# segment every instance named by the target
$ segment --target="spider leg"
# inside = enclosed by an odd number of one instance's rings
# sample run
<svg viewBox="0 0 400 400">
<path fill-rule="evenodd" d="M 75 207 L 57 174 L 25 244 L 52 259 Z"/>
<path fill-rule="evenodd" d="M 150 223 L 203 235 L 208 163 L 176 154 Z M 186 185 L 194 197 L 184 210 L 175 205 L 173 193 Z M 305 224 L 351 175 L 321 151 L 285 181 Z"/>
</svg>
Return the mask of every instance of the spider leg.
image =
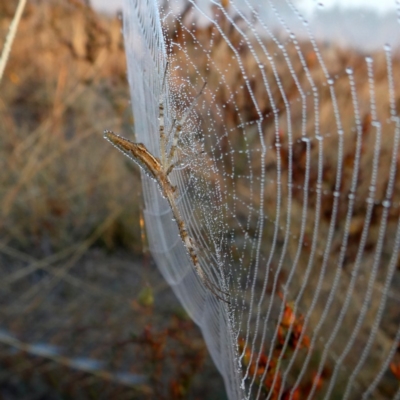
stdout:
<svg viewBox="0 0 400 400">
<path fill-rule="evenodd" d="M 207 82 L 205 82 L 202 87 L 198 94 L 196 95 L 188 109 L 186 111 L 181 121 L 180 122 L 182 127 L 184 125 L 189 115 L 195 106 L 199 98 L 202 94 L 206 85 L 207 85 Z"/>
<path fill-rule="evenodd" d="M 176 128 L 173 137 L 172 145 L 171 145 L 168 156 L 166 161 L 168 166 L 173 165 L 173 160 L 178 143 L 182 128 L 185 124 L 191 112 L 195 106 L 199 98 L 202 94 L 207 83 L 206 81 L 203 86 L 197 95 L 196 95 L 191 104 L 184 114 L 181 120 L 177 124 L 175 119 L 168 136 L 168 140 L 176 122 Z M 174 167 L 168 167 L 169 173 L 170 173 Z"/>
<path fill-rule="evenodd" d="M 228 304 L 231 304 L 229 300 L 227 300 L 217 293 L 216 290 L 221 293 L 227 296 L 229 296 L 229 294 L 223 291 L 210 281 L 208 277 L 205 275 L 203 270 L 201 270 L 201 274 L 199 274 L 199 271 L 197 271 L 200 278 L 202 282 L 210 292 L 220 300 Z"/>
<path fill-rule="evenodd" d="M 172 143 L 171 146 L 167 159 L 168 170 L 167 175 L 171 172 L 172 172 L 174 166 L 173 161 L 176 149 L 178 145 L 179 138 L 182 127 L 182 123 L 178 123 L 175 130 Z"/>
<path fill-rule="evenodd" d="M 172 171 L 174 167 L 174 165 L 172 162 L 173 155 L 175 151 L 175 148 L 177 144 L 175 144 L 175 137 L 176 133 L 175 131 L 173 142 L 169 151 L 169 155 L 168 153 L 167 158 L 165 161 L 167 163 L 163 164 L 166 168 L 166 176 L 168 176 Z M 177 121 L 174 119 L 170 129 L 168 133 L 165 138 L 165 146 L 164 148 L 166 149 L 167 144 L 172 133 L 175 127 Z M 172 152 L 172 157 L 171 155 Z"/>
<path fill-rule="evenodd" d="M 212 287 L 211 287 L 204 282 L 203 282 L 209 291 L 216 297 L 221 301 L 222 301 L 228 304 L 232 304 L 231 303 L 230 301 L 225 299 L 213 290 Z"/>
<path fill-rule="evenodd" d="M 216 290 L 215 291 L 216 286 L 210 282 L 206 280 L 207 281 L 203 281 L 203 282 L 209 291 L 214 294 L 217 298 L 227 303 L 227 304 L 231 304 L 231 302 L 223 297 L 219 294 L 218 294 Z M 228 294 L 220 289 L 218 288 L 217 287 L 218 292 L 219 292 L 229 297 L 229 294 Z"/>
<path fill-rule="evenodd" d="M 213 283 L 200 265 L 198 260 L 197 253 L 194 258 L 192 256 L 192 260 L 194 264 L 196 272 L 202 281 L 212 292 L 217 291 L 222 294 L 229 297 L 229 293 L 222 290 L 215 284 Z M 213 288 L 213 290 L 210 289 Z"/>
<path fill-rule="evenodd" d="M 198 259 L 195 242 L 187 233 L 186 228 L 181 227 L 181 236 L 186 246 L 192 261 L 195 270 L 197 274 L 205 286 L 217 297 L 221 300 L 230 304 L 230 302 L 226 300 L 222 297 L 216 291 L 224 295 L 229 297 L 229 293 L 223 291 L 217 286 L 212 282 L 200 265 Z"/>
<path fill-rule="evenodd" d="M 165 128 L 164 105 L 164 96 L 165 88 L 167 73 L 169 65 L 169 62 L 167 61 L 165 69 L 163 76 L 161 91 L 159 98 L 159 119 L 160 141 L 160 153 L 161 165 L 165 165 L 166 160 L 165 157 L 166 152 L 167 138 L 165 134 Z"/>
<path fill-rule="evenodd" d="M 204 279 L 203 282 L 207 282 L 209 286 L 210 286 L 215 290 L 216 290 L 222 294 L 229 296 L 229 293 L 222 290 L 212 282 L 204 272 L 202 269 L 203 274 L 204 275 L 202 275 Z"/>
<path fill-rule="evenodd" d="M 168 168 L 166 172 L 166 176 L 167 176 L 171 173 L 175 166 L 175 164 L 173 163 L 171 163 Z"/>
<path fill-rule="evenodd" d="M 164 72 L 162 84 L 162 90 L 164 90 L 165 86 L 166 79 L 167 73 L 169 66 L 169 60 L 168 62 L 167 60 L 166 65 Z"/>
<path fill-rule="evenodd" d="M 166 160 L 165 159 L 166 138 L 164 131 L 165 128 L 164 123 L 164 106 L 162 100 L 162 98 L 160 98 L 159 109 L 159 121 L 160 141 L 160 157 L 161 165 L 164 165 Z"/>
</svg>

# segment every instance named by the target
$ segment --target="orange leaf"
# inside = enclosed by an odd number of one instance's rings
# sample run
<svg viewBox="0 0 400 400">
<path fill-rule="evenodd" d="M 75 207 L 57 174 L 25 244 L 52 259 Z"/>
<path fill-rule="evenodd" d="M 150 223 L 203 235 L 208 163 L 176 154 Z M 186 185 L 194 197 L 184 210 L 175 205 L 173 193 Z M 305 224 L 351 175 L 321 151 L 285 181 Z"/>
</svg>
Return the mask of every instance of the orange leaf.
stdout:
<svg viewBox="0 0 400 400">
<path fill-rule="evenodd" d="M 397 364 L 393 362 L 390 365 L 390 367 L 391 371 L 396 378 L 400 381 L 400 364 Z"/>
</svg>

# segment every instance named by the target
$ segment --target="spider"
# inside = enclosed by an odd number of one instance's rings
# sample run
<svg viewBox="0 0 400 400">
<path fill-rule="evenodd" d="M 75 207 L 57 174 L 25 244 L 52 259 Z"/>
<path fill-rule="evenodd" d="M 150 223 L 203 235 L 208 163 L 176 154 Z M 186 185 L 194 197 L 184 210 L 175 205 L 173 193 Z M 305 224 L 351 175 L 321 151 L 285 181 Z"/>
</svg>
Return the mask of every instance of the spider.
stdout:
<svg viewBox="0 0 400 400">
<path fill-rule="evenodd" d="M 222 296 L 229 296 L 229 294 L 223 291 L 213 283 L 200 266 L 196 249 L 195 242 L 189 235 L 186 225 L 176 204 L 177 196 L 177 189 L 170 181 L 169 176 L 174 168 L 173 159 L 182 127 L 204 89 L 206 82 L 199 93 L 195 98 L 180 122 L 174 120 L 168 135 L 165 135 L 164 128 L 164 108 L 163 95 L 160 96 L 159 109 L 160 143 L 160 149 L 161 155 L 160 160 L 151 154 L 144 144 L 131 142 L 131 141 L 120 136 L 109 130 L 104 131 L 104 138 L 112 144 L 119 150 L 133 161 L 151 178 L 157 183 L 163 197 L 167 199 L 178 228 L 180 237 L 189 254 L 194 268 L 200 279 L 207 289 L 211 292 L 220 300 L 229 304 L 231 303 Z M 167 143 L 171 135 L 173 135 L 172 144 L 167 152 Z M 165 81 L 166 71 L 165 71 L 163 83 L 163 88 Z"/>
</svg>

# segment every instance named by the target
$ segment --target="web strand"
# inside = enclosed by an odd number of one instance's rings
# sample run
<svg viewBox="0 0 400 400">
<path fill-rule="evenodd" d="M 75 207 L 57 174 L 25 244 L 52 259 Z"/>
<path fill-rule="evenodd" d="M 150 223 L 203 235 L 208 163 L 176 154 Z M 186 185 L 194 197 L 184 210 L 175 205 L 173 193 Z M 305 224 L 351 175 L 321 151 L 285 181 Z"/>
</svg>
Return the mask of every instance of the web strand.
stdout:
<svg viewBox="0 0 400 400">
<path fill-rule="evenodd" d="M 398 251 L 398 221 L 400 193 L 396 186 L 398 178 L 398 115 L 396 103 L 399 60 L 389 45 L 383 46 L 367 57 L 361 51 L 344 49 L 334 43 L 324 43 L 314 32 L 311 17 L 290 1 L 268 1 L 262 10 L 252 1 L 237 2 L 189 2 L 184 8 L 166 2 L 154 19 L 163 23 L 163 28 L 146 20 L 146 10 L 157 11 L 149 4 L 141 10 L 134 0 L 130 16 L 141 28 L 126 28 L 126 43 L 134 32 L 144 32 L 142 49 L 148 49 L 145 57 L 132 46 L 128 68 L 132 93 L 144 93 L 132 100 L 137 134 L 153 154 L 173 148 L 167 163 L 175 166 L 168 175 L 177 189 L 176 206 L 196 247 L 200 265 L 212 282 L 230 293 L 230 305 L 227 309 L 206 296 L 193 277 L 183 251 L 169 235 L 168 208 L 149 182 L 144 182 L 146 206 L 160 228 L 147 227 L 155 235 L 153 248 L 166 256 L 157 262 L 188 311 L 201 327 L 212 355 L 224 379 L 230 399 L 321 397 L 361 398 L 378 391 L 393 354 L 392 342 L 399 339 L 393 333 L 387 341 L 381 332 L 398 332 L 396 322 L 385 320 L 385 313 L 395 309 L 400 299 L 395 281 L 395 255 Z M 165 120 L 167 144 L 160 147 L 157 141 L 156 106 L 161 86 L 165 88 Z M 192 101 L 205 81 L 208 85 L 201 96 Z M 167 61 L 169 72 L 164 84 L 160 84 Z M 148 110 L 139 102 L 148 95 Z M 376 360 L 369 371 L 365 367 L 370 360 Z M 380 346 L 385 349 L 385 356 L 378 356 Z M 322 11 L 312 18 L 324 19 Z M 171 134 L 178 125 L 179 136 Z M 155 74 L 146 76 L 140 68 Z"/>
</svg>

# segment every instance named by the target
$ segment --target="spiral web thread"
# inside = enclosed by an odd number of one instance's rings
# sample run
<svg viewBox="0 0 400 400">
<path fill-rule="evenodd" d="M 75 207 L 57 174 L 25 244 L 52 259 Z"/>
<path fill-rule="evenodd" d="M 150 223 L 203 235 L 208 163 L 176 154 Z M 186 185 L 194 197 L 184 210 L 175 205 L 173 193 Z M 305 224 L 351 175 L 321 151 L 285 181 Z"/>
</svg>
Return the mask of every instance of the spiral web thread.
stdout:
<svg viewBox="0 0 400 400">
<path fill-rule="evenodd" d="M 160 6 L 154 1 L 125 0 L 124 32 L 136 136 L 156 156 L 160 156 L 158 115 L 160 95 L 165 99 L 166 132 L 174 119 L 181 119 L 205 81 L 208 85 L 183 127 L 171 180 L 177 187 L 177 203 L 191 236 L 195 239 L 202 268 L 217 286 L 229 289 L 231 305 L 222 303 L 206 289 L 196 275 L 166 201 L 162 199 L 155 183 L 143 175 L 146 223 L 151 250 L 163 275 L 193 319 L 201 328 L 211 355 L 222 375 L 230 399 L 249 398 L 400 398 L 396 377 L 390 372 L 398 363 L 396 352 L 400 336 L 398 255 L 400 242 L 398 172 L 399 123 L 397 86 L 400 72 L 396 52 L 389 44 L 367 54 L 318 42 L 305 18 L 292 2 L 266 2 L 261 11 L 254 1 L 164 3 Z M 161 85 L 168 60 L 166 87 Z"/>
</svg>

